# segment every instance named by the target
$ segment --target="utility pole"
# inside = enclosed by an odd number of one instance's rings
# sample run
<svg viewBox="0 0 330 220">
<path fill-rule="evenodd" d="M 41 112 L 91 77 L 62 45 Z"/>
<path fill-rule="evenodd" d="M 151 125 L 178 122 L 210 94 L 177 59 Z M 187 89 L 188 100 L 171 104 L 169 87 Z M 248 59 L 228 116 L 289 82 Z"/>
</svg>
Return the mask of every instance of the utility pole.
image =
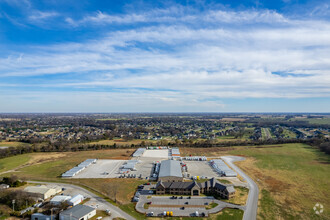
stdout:
<svg viewBox="0 0 330 220">
<path fill-rule="evenodd" d="M 51 208 L 51 220 L 52 220 L 52 218 L 53 208 Z"/>
</svg>

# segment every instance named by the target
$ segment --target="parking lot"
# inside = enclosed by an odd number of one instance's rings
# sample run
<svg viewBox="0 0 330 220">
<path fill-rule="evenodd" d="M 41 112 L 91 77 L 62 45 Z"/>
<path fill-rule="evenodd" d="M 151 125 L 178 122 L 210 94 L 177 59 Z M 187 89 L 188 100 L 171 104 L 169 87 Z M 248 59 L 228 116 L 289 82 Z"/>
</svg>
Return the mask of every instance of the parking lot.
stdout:
<svg viewBox="0 0 330 220">
<path fill-rule="evenodd" d="M 157 150 L 146 150 L 142 156 L 141 157 L 141 158 L 145 157 L 146 158 L 161 158 L 168 159 L 170 155 L 169 156 L 170 152 L 168 149 L 161 149 Z"/>
<path fill-rule="evenodd" d="M 183 161 L 187 164 L 188 172 L 186 173 L 190 174 L 191 178 L 193 176 L 203 176 L 209 178 L 215 177 L 219 177 L 219 174 L 215 172 L 212 168 L 208 163 L 208 161 Z"/>
<path fill-rule="evenodd" d="M 151 212 L 153 216 L 164 216 L 164 212 L 173 212 L 173 216 L 183 216 L 196 217 L 196 213 L 199 216 L 207 216 L 212 213 L 216 213 L 220 211 L 226 207 L 231 208 L 244 209 L 246 207 L 232 204 L 218 200 L 211 196 L 212 197 L 195 196 L 191 197 L 187 196 L 154 196 L 150 197 L 141 194 L 139 202 L 136 205 L 136 210 L 149 216 Z M 207 210 L 206 206 L 212 203 L 216 203 L 219 204 L 215 207 Z M 145 203 L 149 204 L 148 209 L 145 209 L 144 206 Z"/>
<path fill-rule="evenodd" d="M 95 164 L 92 164 L 78 174 L 71 178 L 115 178 L 119 176 L 119 168 L 127 161 L 125 160 L 97 160 Z"/>
<path fill-rule="evenodd" d="M 137 178 L 138 177 L 141 175 L 144 180 L 145 177 L 149 177 L 152 173 L 153 164 L 155 161 L 159 161 L 158 158 L 140 158 L 139 160 L 140 162 L 135 166 L 136 170 L 137 171 L 130 171 L 131 174 L 136 174 Z"/>
</svg>

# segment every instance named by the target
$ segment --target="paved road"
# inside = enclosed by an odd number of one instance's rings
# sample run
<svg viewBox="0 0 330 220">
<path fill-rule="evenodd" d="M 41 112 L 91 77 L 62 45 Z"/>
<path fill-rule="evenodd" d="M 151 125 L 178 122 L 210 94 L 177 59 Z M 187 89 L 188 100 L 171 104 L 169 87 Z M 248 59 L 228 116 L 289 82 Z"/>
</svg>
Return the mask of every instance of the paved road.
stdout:
<svg viewBox="0 0 330 220">
<path fill-rule="evenodd" d="M 236 166 L 233 162 L 238 161 L 244 160 L 246 158 L 234 156 L 223 156 L 222 159 L 230 166 L 241 176 L 247 181 L 249 187 L 249 192 L 246 207 L 246 209 L 243 216 L 243 220 L 252 220 L 256 219 L 257 215 L 258 204 L 258 200 L 259 190 L 257 184 L 248 176 Z"/>
<path fill-rule="evenodd" d="M 116 217 L 120 217 L 129 220 L 134 220 L 134 218 L 123 211 L 117 207 L 111 204 L 102 198 L 87 190 L 81 187 L 75 185 L 62 183 L 49 182 L 29 181 L 27 182 L 31 183 L 44 184 L 55 185 L 59 186 L 62 188 L 66 188 L 66 190 L 62 193 L 72 192 L 74 189 L 76 193 L 80 193 L 84 195 L 92 199 L 85 204 L 87 205 L 94 206 L 98 205 L 97 209 L 102 210 L 110 209 L 111 213 L 111 217 L 107 219 L 112 219 Z"/>
</svg>

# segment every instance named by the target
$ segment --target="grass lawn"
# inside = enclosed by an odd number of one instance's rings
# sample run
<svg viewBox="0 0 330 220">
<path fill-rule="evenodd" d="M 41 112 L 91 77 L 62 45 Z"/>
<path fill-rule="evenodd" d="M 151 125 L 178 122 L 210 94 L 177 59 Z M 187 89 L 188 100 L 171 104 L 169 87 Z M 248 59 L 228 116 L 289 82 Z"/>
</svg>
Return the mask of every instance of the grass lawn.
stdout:
<svg viewBox="0 0 330 220">
<path fill-rule="evenodd" d="M 246 203 L 246 201 L 248 196 L 248 192 L 249 192 L 248 188 L 242 187 L 234 187 L 236 191 L 235 194 L 236 196 L 227 200 L 223 200 L 223 201 L 239 205 L 245 205 Z"/>
<path fill-rule="evenodd" d="M 204 208 L 207 210 L 217 207 L 219 205 L 216 203 L 211 203 Z"/>
<path fill-rule="evenodd" d="M 222 179 L 216 179 L 220 182 L 226 184 L 232 184 L 232 182 L 228 181 L 230 180 Z"/>
<path fill-rule="evenodd" d="M 206 219 L 215 220 L 242 220 L 244 212 L 242 210 L 236 209 L 225 208 L 220 212 L 215 214 L 211 214 L 209 218 Z"/>
<path fill-rule="evenodd" d="M 30 160 L 31 156 L 28 154 L 23 154 L 25 155 L 21 155 L 0 159 L 0 173 L 5 171 L 13 169 L 22 165 L 26 163 Z"/>
</svg>

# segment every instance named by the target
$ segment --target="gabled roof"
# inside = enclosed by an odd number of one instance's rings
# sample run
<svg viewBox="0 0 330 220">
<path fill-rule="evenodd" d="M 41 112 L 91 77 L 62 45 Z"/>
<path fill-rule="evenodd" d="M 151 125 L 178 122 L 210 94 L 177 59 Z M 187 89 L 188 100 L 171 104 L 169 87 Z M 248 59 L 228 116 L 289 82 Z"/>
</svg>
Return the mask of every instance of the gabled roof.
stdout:
<svg viewBox="0 0 330 220">
<path fill-rule="evenodd" d="M 67 215 L 71 216 L 70 215 L 76 218 L 80 218 L 86 215 L 95 210 L 94 208 L 84 205 L 77 205 L 60 213 L 60 215 Z"/>
<path fill-rule="evenodd" d="M 34 193 L 45 194 L 49 191 L 53 191 L 53 192 L 56 190 L 49 188 L 47 188 L 47 186 L 42 185 L 40 186 L 29 186 L 24 189 L 24 191 L 31 193 Z"/>
<path fill-rule="evenodd" d="M 158 177 L 166 177 L 170 176 L 179 177 L 183 177 L 182 175 L 180 162 L 175 160 L 164 160 L 166 161 L 162 161 L 161 164 L 159 173 Z"/>
<path fill-rule="evenodd" d="M 172 182 L 169 188 L 172 189 L 191 189 L 195 186 L 198 186 L 199 189 L 200 187 L 195 181 L 193 182 Z"/>
</svg>

